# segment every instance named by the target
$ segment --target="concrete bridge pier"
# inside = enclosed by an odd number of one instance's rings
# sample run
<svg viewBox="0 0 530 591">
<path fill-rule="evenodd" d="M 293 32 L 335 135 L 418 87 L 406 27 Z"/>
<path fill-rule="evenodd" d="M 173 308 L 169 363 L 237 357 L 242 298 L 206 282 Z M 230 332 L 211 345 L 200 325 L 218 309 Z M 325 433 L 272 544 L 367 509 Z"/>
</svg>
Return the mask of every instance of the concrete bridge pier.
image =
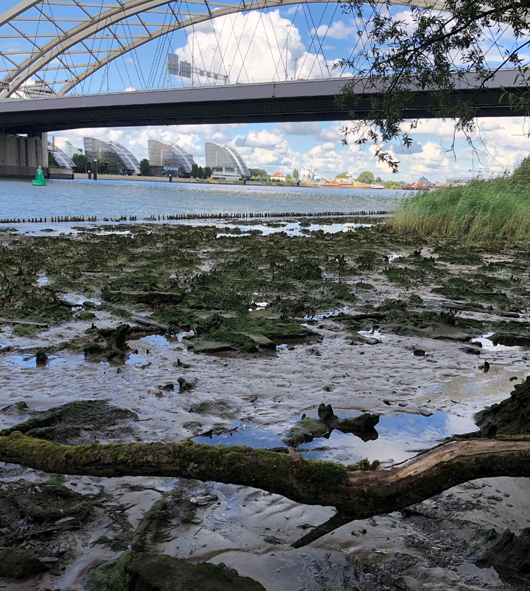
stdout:
<svg viewBox="0 0 530 591">
<path fill-rule="evenodd" d="M 35 136 L 9 135 L 0 133 L 0 178 L 35 178 L 37 168 L 41 166 L 44 172 L 46 178 L 48 175 L 48 160 L 47 133 L 39 134 Z"/>
</svg>

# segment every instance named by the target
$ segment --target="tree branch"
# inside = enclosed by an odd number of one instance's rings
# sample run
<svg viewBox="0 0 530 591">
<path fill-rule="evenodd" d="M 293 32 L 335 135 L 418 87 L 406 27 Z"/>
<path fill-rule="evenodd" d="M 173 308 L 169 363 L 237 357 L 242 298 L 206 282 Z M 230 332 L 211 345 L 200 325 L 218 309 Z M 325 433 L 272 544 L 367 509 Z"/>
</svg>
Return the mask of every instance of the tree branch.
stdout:
<svg viewBox="0 0 530 591">
<path fill-rule="evenodd" d="M 303 459 L 303 466 L 297 469 L 288 455 L 238 446 L 228 447 L 202 445 L 190 442 L 174 443 L 95 444 L 75 446 L 68 446 L 32 438 L 16 432 L 6 437 L 0 437 L 0 461 L 17 464 L 51 473 L 84 475 L 104 477 L 139 476 L 181 477 L 257 487 L 305 504 L 335 506 L 339 514 L 335 521 L 340 524 L 398 510 L 431 497 L 458 484 L 478 478 L 501 476 L 530 476 L 530 437 L 511 440 L 490 439 L 455 441 L 437 447 L 408 461 L 388 468 L 364 471 L 349 471 L 341 464 Z"/>
</svg>

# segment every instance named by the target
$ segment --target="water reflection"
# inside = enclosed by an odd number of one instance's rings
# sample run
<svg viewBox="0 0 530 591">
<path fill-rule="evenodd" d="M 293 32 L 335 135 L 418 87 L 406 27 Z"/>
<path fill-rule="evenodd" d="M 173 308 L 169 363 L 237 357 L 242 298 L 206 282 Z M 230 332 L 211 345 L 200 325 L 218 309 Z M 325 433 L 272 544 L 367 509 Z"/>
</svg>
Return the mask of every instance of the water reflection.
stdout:
<svg viewBox="0 0 530 591">
<path fill-rule="evenodd" d="M 365 458 L 371 461 L 378 459 L 384 465 L 403 461 L 415 455 L 418 450 L 432 447 L 445 438 L 454 435 L 476 431 L 477 427 L 471 419 L 439 412 L 428 417 L 403 413 L 382 416 L 377 427 L 378 439 L 364 441 L 351 433 L 345 433 L 335 430 L 327 438 L 316 438 L 311 442 L 301 445 L 299 451 L 307 458 L 333 461 L 347 464 L 354 463 Z M 255 427 L 249 422 L 234 421 L 230 430 L 226 432 L 209 436 L 201 436 L 194 438 L 194 442 L 226 446 L 241 445 L 256 448 L 272 449 L 286 446 L 282 441 L 290 426 Z M 341 419 L 361 413 L 352 413 L 336 412 Z"/>
</svg>

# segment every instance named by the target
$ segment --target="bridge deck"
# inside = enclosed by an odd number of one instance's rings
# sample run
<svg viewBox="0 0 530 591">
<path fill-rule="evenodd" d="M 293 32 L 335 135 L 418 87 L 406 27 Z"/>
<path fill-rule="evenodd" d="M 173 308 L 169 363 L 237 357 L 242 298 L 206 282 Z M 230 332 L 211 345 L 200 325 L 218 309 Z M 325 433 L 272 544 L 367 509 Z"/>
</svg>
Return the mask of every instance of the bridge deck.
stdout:
<svg viewBox="0 0 530 591">
<path fill-rule="evenodd" d="M 352 117 L 352 104 L 338 104 L 336 96 L 349 79 L 333 79 L 227 86 L 201 87 L 169 90 L 140 91 L 110 94 L 0 101 L 0 134 L 17 133 L 39 134 L 44 132 L 93 127 L 121 127 L 155 125 L 179 125 L 233 123 L 257 123 L 295 121 L 320 121 L 362 119 L 369 113 L 370 102 L 365 79 L 359 78 L 354 80 L 355 93 L 362 96 Z M 517 71 L 506 68 L 497 73 L 483 88 L 477 89 L 472 74 L 455 83 L 455 96 L 470 98 L 480 117 L 501 117 L 519 115 L 510 108 L 507 100 L 500 101 L 506 87 L 521 95 L 527 88 L 515 83 Z M 431 99 L 428 92 L 415 90 L 413 102 L 406 111 L 406 118 L 431 118 L 437 116 L 430 111 Z"/>
</svg>

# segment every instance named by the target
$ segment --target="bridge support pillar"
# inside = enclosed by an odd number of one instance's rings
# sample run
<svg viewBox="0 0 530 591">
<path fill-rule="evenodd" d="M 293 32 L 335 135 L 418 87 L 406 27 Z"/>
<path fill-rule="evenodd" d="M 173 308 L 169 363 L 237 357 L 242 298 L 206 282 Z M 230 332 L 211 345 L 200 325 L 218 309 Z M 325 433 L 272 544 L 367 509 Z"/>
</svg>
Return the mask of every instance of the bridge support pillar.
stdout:
<svg viewBox="0 0 530 591">
<path fill-rule="evenodd" d="M 48 161 L 47 134 L 35 137 L 30 136 L 6 135 L 0 134 L 0 178 L 35 178 L 37 168 L 41 166 L 46 178 L 48 174 Z"/>
</svg>

